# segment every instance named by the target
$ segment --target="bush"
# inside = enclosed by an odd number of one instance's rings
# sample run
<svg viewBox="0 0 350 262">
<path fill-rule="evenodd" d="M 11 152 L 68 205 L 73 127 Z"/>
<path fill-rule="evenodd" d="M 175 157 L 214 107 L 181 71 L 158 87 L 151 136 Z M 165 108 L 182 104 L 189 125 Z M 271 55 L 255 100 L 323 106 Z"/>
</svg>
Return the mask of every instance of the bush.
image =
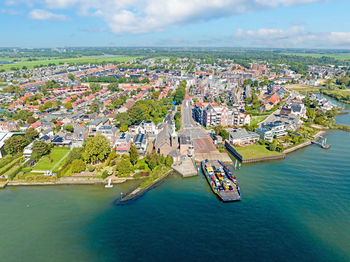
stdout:
<svg viewBox="0 0 350 262">
<path fill-rule="evenodd" d="M 270 143 L 268 149 L 271 151 L 275 151 L 276 149 L 276 145 L 272 143 Z"/>
<path fill-rule="evenodd" d="M 125 159 L 121 161 L 120 161 L 117 166 L 118 175 L 129 175 L 131 171 L 131 165 L 129 161 Z"/>
<path fill-rule="evenodd" d="M 89 172 L 93 172 L 95 169 L 95 167 L 93 166 L 88 166 L 88 170 Z"/>
<path fill-rule="evenodd" d="M 14 160 L 15 156 L 11 155 L 7 155 L 1 159 L 0 162 L 0 168 L 2 168 L 8 164 L 12 161 Z"/>
<path fill-rule="evenodd" d="M 103 179 L 107 178 L 109 175 L 108 176 L 108 171 L 106 170 L 102 172 L 102 175 L 101 175 Z"/>
<path fill-rule="evenodd" d="M 76 159 L 72 161 L 71 168 L 72 173 L 78 173 L 82 172 L 86 169 L 86 165 L 84 161 L 80 159 Z"/>
<path fill-rule="evenodd" d="M 13 180 L 20 171 L 21 171 L 22 167 L 23 166 L 19 166 L 18 168 L 14 170 L 11 174 L 8 175 L 8 179 L 11 180 Z"/>
</svg>

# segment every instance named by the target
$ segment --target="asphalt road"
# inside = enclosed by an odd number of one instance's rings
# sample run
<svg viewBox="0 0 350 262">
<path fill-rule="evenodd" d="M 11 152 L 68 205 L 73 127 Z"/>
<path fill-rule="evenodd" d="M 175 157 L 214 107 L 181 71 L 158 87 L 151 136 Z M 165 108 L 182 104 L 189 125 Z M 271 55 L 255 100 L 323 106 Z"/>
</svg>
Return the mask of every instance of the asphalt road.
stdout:
<svg viewBox="0 0 350 262">
<path fill-rule="evenodd" d="M 183 103 L 182 108 L 183 108 L 182 112 L 183 122 L 183 129 L 182 133 L 191 136 L 192 139 L 204 138 L 208 138 L 209 137 L 207 133 L 198 125 L 194 121 L 192 118 L 192 109 L 190 101 L 190 100 L 185 99 Z"/>
</svg>

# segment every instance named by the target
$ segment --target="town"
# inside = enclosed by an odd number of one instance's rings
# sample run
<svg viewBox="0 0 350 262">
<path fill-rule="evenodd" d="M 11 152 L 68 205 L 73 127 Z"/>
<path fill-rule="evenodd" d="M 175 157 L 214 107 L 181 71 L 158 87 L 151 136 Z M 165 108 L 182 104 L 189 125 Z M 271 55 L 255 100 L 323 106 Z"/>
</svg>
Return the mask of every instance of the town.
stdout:
<svg viewBox="0 0 350 262">
<path fill-rule="evenodd" d="M 0 73 L 1 85 L 0 133 L 1 165 L 0 173 L 2 185 L 60 184 L 120 183 L 131 180 L 141 180 L 140 188 L 147 188 L 173 170 L 185 177 L 198 175 L 196 164 L 206 160 L 219 160 L 224 163 L 244 163 L 286 158 L 286 154 L 308 145 L 321 138 L 324 130 L 330 128 L 347 128 L 336 124 L 334 117 L 343 110 L 320 93 L 328 86 L 336 86 L 340 90 L 349 86 L 349 71 L 344 67 L 310 65 L 298 68 L 285 64 L 274 64 L 263 61 L 240 64 L 233 59 L 219 59 L 178 57 L 160 58 L 124 57 L 122 61 L 75 64 L 62 63 L 30 68 L 11 68 Z"/>
</svg>

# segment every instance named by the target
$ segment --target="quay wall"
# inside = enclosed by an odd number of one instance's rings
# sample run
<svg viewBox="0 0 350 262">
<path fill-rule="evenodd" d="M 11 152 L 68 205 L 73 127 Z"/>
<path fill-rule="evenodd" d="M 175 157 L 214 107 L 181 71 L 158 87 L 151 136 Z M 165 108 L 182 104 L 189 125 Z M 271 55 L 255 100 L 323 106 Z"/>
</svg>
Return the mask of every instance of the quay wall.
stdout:
<svg viewBox="0 0 350 262">
<path fill-rule="evenodd" d="M 311 145 L 312 141 L 311 143 L 311 140 L 309 140 L 303 143 L 288 149 L 284 150 L 283 152 L 284 154 L 288 154 L 297 150 L 305 147 Z"/>
</svg>

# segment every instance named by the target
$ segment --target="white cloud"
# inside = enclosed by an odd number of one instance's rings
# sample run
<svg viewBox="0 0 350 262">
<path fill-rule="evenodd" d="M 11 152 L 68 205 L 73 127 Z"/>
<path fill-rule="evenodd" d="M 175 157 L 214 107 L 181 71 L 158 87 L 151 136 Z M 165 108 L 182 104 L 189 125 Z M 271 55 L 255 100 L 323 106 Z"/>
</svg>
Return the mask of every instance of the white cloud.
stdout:
<svg viewBox="0 0 350 262">
<path fill-rule="evenodd" d="M 281 29 L 268 29 L 250 30 L 246 30 L 238 29 L 233 38 L 237 41 L 244 41 L 251 45 L 262 47 L 300 47 L 304 46 L 323 47 L 335 47 L 350 46 L 350 32 L 312 32 L 308 31 L 303 27 L 296 26 L 285 30 Z"/>
<path fill-rule="evenodd" d="M 29 17 L 32 19 L 41 20 L 53 20 L 64 21 L 68 20 L 68 17 L 64 15 L 60 14 L 56 14 L 45 10 L 39 9 L 34 9 L 29 13 Z"/>
<path fill-rule="evenodd" d="M 329 1 L 330 0 L 8 0 L 8 4 L 15 4 L 24 3 L 31 7 L 39 5 L 51 10 L 56 9 L 78 8 L 78 15 L 91 15 L 99 17 L 105 21 L 114 33 L 119 34 L 130 34 L 147 33 L 165 30 L 180 25 L 213 19 L 218 17 L 222 17 L 280 7 Z"/>
</svg>

